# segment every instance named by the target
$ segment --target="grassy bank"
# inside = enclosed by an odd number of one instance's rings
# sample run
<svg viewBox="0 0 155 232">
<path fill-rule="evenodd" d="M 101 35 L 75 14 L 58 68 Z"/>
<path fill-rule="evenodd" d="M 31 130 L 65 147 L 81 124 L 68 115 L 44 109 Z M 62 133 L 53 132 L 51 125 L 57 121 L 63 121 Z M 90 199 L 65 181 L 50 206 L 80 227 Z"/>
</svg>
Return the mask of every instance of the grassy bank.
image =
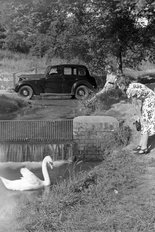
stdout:
<svg viewBox="0 0 155 232">
<path fill-rule="evenodd" d="M 50 231 L 54 232 L 88 232 L 107 232 L 133 232 L 144 231 L 146 232 L 155 231 L 155 219 L 154 212 L 155 208 L 154 203 L 154 197 L 153 193 L 148 192 L 146 188 L 143 188 L 143 181 L 142 177 L 146 169 L 146 164 L 142 158 L 136 157 L 129 148 L 125 148 L 127 142 L 125 134 L 120 131 L 116 134 L 116 144 L 120 144 L 111 148 L 111 152 L 107 152 L 104 161 L 97 166 L 93 170 L 83 172 L 76 174 L 73 169 L 69 176 L 69 179 L 63 181 L 57 184 L 52 186 L 49 192 L 45 198 L 43 196 L 35 199 L 33 202 L 28 199 L 23 202 L 22 196 L 20 205 L 21 211 L 15 212 L 19 222 L 19 227 L 24 228 L 20 231 L 33 232 L 37 231 L 46 232 Z M 111 110 L 111 115 L 120 118 L 124 118 L 125 111 L 124 107 L 125 103 L 117 103 L 122 105 L 121 110 L 117 109 L 113 107 L 116 99 L 112 96 L 111 100 L 107 99 L 101 99 L 94 108 L 88 109 L 89 114 L 95 113 L 100 114 L 104 111 Z M 16 70 L 12 67 L 18 63 L 18 58 L 14 65 L 10 63 L 10 70 Z M 110 151 L 109 147 L 114 145 L 109 141 L 110 146 L 107 146 Z M 3 68 L 5 63 L 2 59 L 1 60 Z M 18 231 L 17 229 L 12 227 L 12 231 Z M 23 61 L 20 62 L 19 69 L 22 65 Z M 128 114 L 131 109 L 129 105 L 128 110 Z M 7 59 L 6 66 L 7 67 L 8 60 Z M 29 62 L 27 66 L 29 68 Z"/>
<path fill-rule="evenodd" d="M 16 53 L 6 50 L 0 50 L 0 89 L 4 89 L 13 88 L 14 86 L 14 76 L 15 78 L 15 82 L 19 81 L 18 80 L 18 76 L 21 74 L 38 73 L 45 73 L 46 67 L 49 65 L 55 65 L 67 63 L 82 64 L 86 65 L 90 71 L 91 75 L 95 76 L 97 83 L 98 87 L 103 86 L 103 75 L 105 78 L 105 73 L 104 71 L 99 69 L 94 71 L 94 67 L 92 67 L 89 63 L 87 64 L 80 60 L 76 58 L 75 58 L 71 60 L 67 60 L 54 57 L 48 61 L 46 56 L 42 57 L 43 58 L 33 56 L 29 54 Z M 125 68 L 124 71 L 125 74 L 132 77 L 137 78 L 138 75 L 142 75 L 146 73 L 155 73 L 155 65 L 148 62 L 144 62 L 139 69 L 140 70 L 136 70 Z"/>
<path fill-rule="evenodd" d="M 139 190 L 141 182 L 140 181 L 140 176 L 144 174 L 145 168 L 143 163 L 138 162 L 135 156 L 127 151 L 122 149 L 111 153 L 103 162 L 91 171 L 72 176 L 69 181 L 65 181 L 52 187 L 51 193 L 48 199 L 37 201 L 31 204 L 27 203 L 26 207 L 20 212 L 19 221 L 21 221 L 23 226 L 23 231 L 40 231 L 44 232 L 51 231 L 64 231 L 68 232 L 73 231 L 83 232 L 90 231 L 96 232 L 97 231 L 121 231 L 125 232 L 134 231 L 151 231 L 150 228 L 152 228 L 155 217 L 153 214 L 154 207 L 150 208 L 151 202 L 148 198 L 148 194 L 142 194 Z M 25 218 L 24 221 L 21 219 Z"/>
<path fill-rule="evenodd" d="M 21 211 L 16 213 L 17 215 L 20 227 L 22 226 L 22 231 L 38 231 L 45 232 L 49 231 L 64 232 L 69 232 L 73 231 L 82 232 L 90 231 L 94 232 L 101 231 L 113 232 L 144 231 L 148 231 L 149 225 L 151 218 L 146 217 L 148 211 L 149 201 L 146 206 L 143 202 L 147 200 L 147 195 L 143 194 L 139 190 L 141 187 L 141 175 L 145 173 L 145 167 L 144 163 L 139 161 L 135 155 L 130 150 L 125 148 L 129 141 L 130 130 L 122 128 L 115 135 L 115 141 L 111 142 L 110 140 L 104 155 L 104 161 L 97 166 L 92 170 L 75 174 L 74 169 L 70 172 L 69 179 L 63 181 L 51 187 L 48 197 L 40 198 L 34 202 L 27 201 L 23 203 L 21 201 Z M 113 106 L 108 104 L 106 109 Z M 150 214 L 153 211 L 149 211 Z"/>
<path fill-rule="evenodd" d="M 45 232 L 49 231 L 62 232 L 88 232 L 103 232 L 139 232 L 153 232 L 155 229 L 155 220 L 154 211 L 155 207 L 154 200 L 154 195 L 148 191 L 144 183 L 143 177 L 146 171 L 146 164 L 143 157 L 137 157 L 131 150 L 132 144 L 126 147 L 128 140 L 129 130 L 120 130 L 116 135 L 115 143 L 109 141 L 108 151 L 104 157 L 104 161 L 90 171 L 81 172 L 76 174 L 73 169 L 69 176 L 69 179 L 60 182 L 56 185 L 52 185 L 46 197 L 42 197 L 31 203 L 28 199 L 24 204 L 21 200 L 21 211 L 17 213 L 19 223 L 19 227 L 22 227 L 22 231 L 38 231 Z M 122 110 L 122 115 L 124 115 L 126 111 Z M 129 111 L 129 105 L 127 104 L 127 108 Z M 118 106 L 116 103 L 118 112 L 119 110 Z M 125 107 L 125 103 L 121 104 Z"/>
<path fill-rule="evenodd" d="M 150 222 L 146 216 L 147 214 L 147 209 L 145 209 L 144 200 L 147 199 L 145 195 L 141 195 L 139 191 L 141 184 L 140 178 L 145 171 L 145 165 L 137 160 L 136 156 L 122 146 L 128 144 L 126 140 L 121 141 L 121 136 L 127 134 L 128 136 L 127 130 L 118 132 L 116 143 L 118 143 L 119 147 L 107 154 L 103 162 L 90 171 L 81 172 L 76 174 L 73 167 L 68 179 L 61 182 L 56 185 L 51 186 L 48 197 L 42 198 L 33 202 L 27 201 L 23 203 L 21 201 L 21 211 L 17 213 L 19 224 L 23 228 L 22 231 L 40 231 L 45 232 L 50 231 L 63 232 L 69 232 L 74 231 L 83 232 L 90 231 L 94 232 L 101 231 L 128 231 L 147 231 Z M 141 226 L 142 218 L 144 218 L 143 223 Z M 112 147 L 117 145 L 111 144 Z"/>
<path fill-rule="evenodd" d="M 7 92 L 4 91 L 4 92 L 0 94 L 0 120 L 6 120 L 10 119 L 10 120 L 14 119 L 17 115 L 17 114 L 23 110 L 30 109 L 31 105 L 29 102 L 17 96 L 16 94 Z"/>
<path fill-rule="evenodd" d="M 58 64 L 67 63 L 84 64 L 88 66 L 90 71 L 93 72 L 94 68 L 88 64 L 85 63 L 77 58 L 72 59 L 71 61 L 54 57 L 48 61 L 46 56 L 43 57 L 43 58 L 32 56 L 29 54 L 26 55 L 21 53 L 17 53 L 6 50 L 0 50 L 0 69 L 1 73 L 11 73 L 30 72 L 35 72 L 42 73 L 44 72 L 47 65 L 54 65 Z M 127 75 L 130 75 L 135 77 L 140 73 L 147 70 L 154 70 L 155 68 L 155 64 L 153 64 L 149 62 L 143 62 L 141 66 L 140 65 L 139 70 L 134 70 L 129 68 L 125 68 L 124 71 Z"/>
<path fill-rule="evenodd" d="M 3 73 L 11 73 L 30 72 L 34 73 L 36 72 L 40 73 L 44 73 L 45 69 L 47 66 L 48 65 L 55 65 L 65 63 L 70 63 L 67 60 L 59 58 L 52 58 L 51 60 L 47 60 L 46 56 L 45 56 L 42 58 L 29 55 L 30 54 L 26 55 L 21 53 L 17 53 L 6 50 L 0 50 L 0 71 Z M 76 58 L 72 60 L 71 63 L 82 63 Z"/>
</svg>

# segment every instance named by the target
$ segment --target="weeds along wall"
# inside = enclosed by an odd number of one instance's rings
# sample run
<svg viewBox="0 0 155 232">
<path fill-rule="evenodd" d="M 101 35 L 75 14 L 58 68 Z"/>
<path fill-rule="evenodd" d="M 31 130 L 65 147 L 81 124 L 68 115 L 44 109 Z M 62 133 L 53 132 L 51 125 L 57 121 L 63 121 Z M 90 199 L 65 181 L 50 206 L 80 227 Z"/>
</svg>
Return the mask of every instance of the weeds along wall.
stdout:
<svg viewBox="0 0 155 232">
<path fill-rule="evenodd" d="M 105 155 L 107 155 L 110 151 L 112 149 L 115 147 L 122 145 L 128 142 L 130 135 L 130 131 L 125 130 L 125 131 L 122 130 L 119 126 L 119 122 L 115 118 L 107 116 L 82 116 L 74 118 L 73 123 L 73 131 L 74 149 L 73 153 L 76 158 L 79 159 L 90 161 L 103 160 Z M 124 137 L 124 132 L 127 132 L 126 133 L 126 137 Z"/>
</svg>

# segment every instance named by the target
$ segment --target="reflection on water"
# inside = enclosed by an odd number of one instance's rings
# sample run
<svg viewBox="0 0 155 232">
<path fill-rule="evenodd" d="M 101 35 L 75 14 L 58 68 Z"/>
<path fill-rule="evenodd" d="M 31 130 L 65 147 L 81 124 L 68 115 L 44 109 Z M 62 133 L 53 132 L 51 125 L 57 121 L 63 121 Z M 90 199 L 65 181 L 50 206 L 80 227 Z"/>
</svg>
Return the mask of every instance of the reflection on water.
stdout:
<svg viewBox="0 0 155 232">
<path fill-rule="evenodd" d="M 0 184 L 0 232 L 10 232 L 23 231 L 21 220 L 23 218 L 19 218 L 20 214 L 19 215 L 20 211 L 21 204 L 22 202 L 22 208 L 27 206 L 27 204 L 30 204 L 35 202 L 35 201 L 47 199 L 50 193 L 50 189 L 48 186 L 47 188 L 36 191 L 29 191 L 25 192 L 11 191 L 5 189 L 5 187 Z"/>
<path fill-rule="evenodd" d="M 19 213 L 21 209 L 21 201 L 22 203 L 22 210 L 23 208 L 23 204 L 26 208 L 27 204 L 29 204 L 40 201 L 47 200 L 48 200 L 48 198 L 51 193 L 52 188 L 51 187 L 47 187 L 43 189 L 32 191 L 18 192 L 20 191 L 11 191 L 6 189 L 1 181 L 0 182 L 0 232 L 14 232 L 19 231 L 23 232 L 23 228 L 21 228 L 22 223 L 21 222 L 26 218 L 19 218 Z M 49 169 L 49 172 L 52 184 L 55 184 L 66 178 L 68 178 L 72 175 L 80 171 L 89 170 L 91 170 L 95 165 L 96 167 L 97 163 L 83 163 L 81 162 L 80 164 L 75 166 L 75 164 L 65 164 L 59 168 L 54 168 L 53 170 Z M 20 178 L 20 169 L 23 165 L 22 166 L 17 163 L 9 162 L 11 163 L 1 163 L 0 166 L 0 175 L 11 180 Z M 41 165 L 40 168 L 37 162 L 35 167 L 33 163 L 33 167 L 30 166 L 29 169 L 36 174 L 39 178 L 43 178 L 41 170 Z"/>
</svg>

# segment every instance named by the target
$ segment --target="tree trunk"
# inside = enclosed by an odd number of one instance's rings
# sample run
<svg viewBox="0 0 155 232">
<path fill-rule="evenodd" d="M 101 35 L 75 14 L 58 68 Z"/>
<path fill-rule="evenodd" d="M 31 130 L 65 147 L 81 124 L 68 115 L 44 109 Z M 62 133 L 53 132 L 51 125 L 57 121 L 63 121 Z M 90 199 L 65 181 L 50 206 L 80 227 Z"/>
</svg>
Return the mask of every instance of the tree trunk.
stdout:
<svg viewBox="0 0 155 232">
<path fill-rule="evenodd" d="M 123 72 L 123 67 L 122 54 L 122 50 L 120 46 L 118 53 L 117 59 L 118 65 L 118 69 L 122 74 Z"/>
</svg>

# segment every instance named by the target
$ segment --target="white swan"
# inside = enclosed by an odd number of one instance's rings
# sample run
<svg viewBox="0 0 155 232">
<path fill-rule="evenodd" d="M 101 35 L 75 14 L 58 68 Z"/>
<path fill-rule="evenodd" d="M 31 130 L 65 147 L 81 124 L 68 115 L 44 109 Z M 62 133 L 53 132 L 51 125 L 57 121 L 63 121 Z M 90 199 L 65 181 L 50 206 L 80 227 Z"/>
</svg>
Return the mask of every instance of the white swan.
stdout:
<svg viewBox="0 0 155 232">
<path fill-rule="evenodd" d="M 44 180 L 39 179 L 37 176 L 28 169 L 26 168 L 21 168 L 20 170 L 20 174 L 21 172 L 22 176 L 20 179 L 14 180 L 9 180 L 3 177 L 0 177 L 0 178 L 7 189 L 14 190 L 24 191 L 27 190 L 32 190 L 39 189 L 45 186 L 49 186 L 51 182 L 50 181 L 49 172 L 48 174 L 47 165 L 48 164 L 52 170 L 53 168 L 53 161 L 51 157 L 49 156 L 47 156 L 43 159 L 42 164 L 42 172 L 44 179 Z"/>
</svg>

